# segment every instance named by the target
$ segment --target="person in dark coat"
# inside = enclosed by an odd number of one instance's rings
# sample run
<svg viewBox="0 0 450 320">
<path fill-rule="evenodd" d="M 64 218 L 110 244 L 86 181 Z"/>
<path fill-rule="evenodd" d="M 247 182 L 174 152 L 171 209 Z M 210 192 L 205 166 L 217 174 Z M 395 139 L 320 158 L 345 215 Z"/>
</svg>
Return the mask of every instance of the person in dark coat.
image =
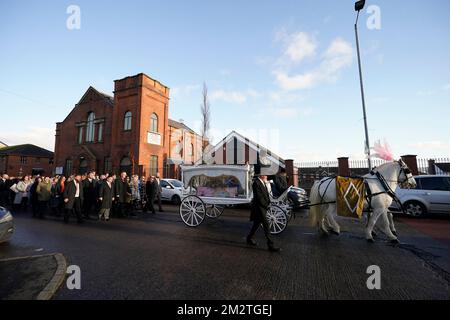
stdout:
<svg viewBox="0 0 450 320">
<path fill-rule="evenodd" d="M 114 198 L 114 191 L 113 178 L 112 176 L 108 176 L 108 178 L 104 181 L 100 183 L 100 186 L 98 190 L 99 195 L 100 207 L 99 216 L 99 220 L 102 220 L 109 221 L 110 212 Z"/>
<path fill-rule="evenodd" d="M 39 204 L 38 200 L 37 187 L 42 180 L 40 177 L 36 177 L 34 181 L 34 182 L 30 188 L 30 200 L 32 208 L 32 214 L 33 218 L 37 217 L 39 212 Z"/>
<path fill-rule="evenodd" d="M 128 215 L 128 205 L 127 200 L 131 195 L 131 189 L 127 181 L 127 176 L 126 172 L 122 172 L 119 178 L 115 180 L 114 189 L 115 196 L 118 206 L 118 216 L 122 218 L 123 217 Z"/>
<path fill-rule="evenodd" d="M 154 178 L 156 181 L 157 186 L 156 195 L 156 199 L 158 204 L 159 210 L 159 212 L 164 212 L 164 210 L 162 208 L 162 194 L 161 179 L 159 175 L 159 172 L 157 172 L 155 177 Z"/>
<path fill-rule="evenodd" d="M 278 197 L 285 192 L 288 188 L 288 186 L 289 188 L 287 179 L 286 170 L 283 168 L 281 168 L 279 173 L 275 176 L 274 182 L 275 190 L 272 190 L 274 195 L 274 197 Z"/>
<path fill-rule="evenodd" d="M 253 223 L 251 230 L 247 237 L 247 244 L 252 246 L 256 246 L 257 244 L 253 239 L 254 236 L 260 225 L 262 224 L 265 236 L 266 237 L 269 251 L 280 251 L 280 248 L 275 247 L 273 242 L 271 238 L 269 224 L 267 220 L 267 212 L 269 208 L 270 204 L 270 198 L 268 190 L 266 186 L 267 176 L 263 175 L 258 175 L 254 180 L 252 185 L 253 193 L 253 197 L 251 205 L 251 214 L 250 219 Z"/>
<path fill-rule="evenodd" d="M 63 194 L 65 206 L 64 222 L 67 223 L 69 222 L 69 218 L 72 213 L 76 214 L 78 224 L 83 222 L 82 212 L 83 198 L 83 188 L 81 179 L 81 175 L 77 174 L 74 178 L 74 180 L 66 184 L 64 190 Z"/>
<path fill-rule="evenodd" d="M 159 185 L 155 177 L 153 176 L 152 176 L 147 180 L 146 185 L 146 194 L 147 198 L 146 207 L 145 211 L 149 211 L 148 210 L 152 212 L 152 214 L 155 214 L 154 202 L 157 195 L 157 192 Z"/>
<path fill-rule="evenodd" d="M 90 219 L 90 215 L 95 213 L 96 209 L 97 195 L 97 182 L 95 178 L 95 171 L 90 171 L 86 178 L 82 182 L 84 200 L 83 198 L 84 214 L 86 219 Z"/>
</svg>

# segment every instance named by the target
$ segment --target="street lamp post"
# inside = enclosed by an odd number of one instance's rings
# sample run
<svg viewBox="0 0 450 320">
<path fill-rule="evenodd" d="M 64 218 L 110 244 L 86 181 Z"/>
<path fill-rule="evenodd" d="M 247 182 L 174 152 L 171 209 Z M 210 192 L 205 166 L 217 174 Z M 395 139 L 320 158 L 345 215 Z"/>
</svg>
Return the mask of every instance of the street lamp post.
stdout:
<svg viewBox="0 0 450 320">
<path fill-rule="evenodd" d="M 365 104 L 364 92 L 362 76 L 361 64 L 359 44 L 357 25 L 359 16 L 360 10 L 362 10 L 365 4 L 365 0 L 360 0 L 355 3 L 355 11 L 357 11 L 357 15 L 354 27 L 356 40 L 357 52 L 359 72 L 360 84 L 362 104 L 363 111 L 363 115 L 365 131 L 365 147 L 367 155 L 368 162 L 368 166 L 369 172 L 372 168 L 370 153 L 370 147 L 368 131 L 366 111 Z"/>
</svg>

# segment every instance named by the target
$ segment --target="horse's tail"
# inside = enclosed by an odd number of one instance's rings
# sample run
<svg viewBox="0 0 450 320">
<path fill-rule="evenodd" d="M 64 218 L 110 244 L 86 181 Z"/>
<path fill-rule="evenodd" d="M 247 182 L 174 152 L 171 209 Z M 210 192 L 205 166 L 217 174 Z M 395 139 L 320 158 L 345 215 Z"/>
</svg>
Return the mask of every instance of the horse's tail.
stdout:
<svg viewBox="0 0 450 320">
<path fill-rule="evenodd" d="M 309 210 L 309 214 L 310 220 L 312 226 L 316 226 L 322 221 L 324 214 L 323 215 L 322 205 L 319 204 L 322 202 L 322 198 L 320 195 L 319 191 L 320 185 L 320 181 L 315 181 L 311 189 L 309 200 L 311 205 Z"/>
</svg>

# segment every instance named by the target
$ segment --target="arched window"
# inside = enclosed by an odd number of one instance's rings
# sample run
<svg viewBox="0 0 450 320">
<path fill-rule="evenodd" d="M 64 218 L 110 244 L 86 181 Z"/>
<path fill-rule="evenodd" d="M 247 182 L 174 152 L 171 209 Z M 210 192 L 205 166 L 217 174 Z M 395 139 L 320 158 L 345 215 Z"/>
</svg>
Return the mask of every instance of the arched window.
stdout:
<svg viewBox="0 0 450 320">
<path fill-rule="evenodd" d="M 126 172 L 129 177 L 132 173 L 132 163 L 129 157 L 123 157 L 120 163 L 120 173 L 122 172 Z"/>
<path fill-rule="evenodd" d="M 88 115 L 86 129 L 86 142 L 93 142 L 94 140 L 94 126 L 95 114 L 92 112 L 91 111 Z"/>
<path fill-rule="evenodd" d="M 132 113 L 131 111 L 127 111 L 125 114 L 124 119 L 124 130 L 131 130 L 132 124 Z"/>
<path fill-rule="evenodd" d="M 158 117 L 154 112 L 151 116 L 150 131 L 153 132 L 158 132 Z"/>
</svg>

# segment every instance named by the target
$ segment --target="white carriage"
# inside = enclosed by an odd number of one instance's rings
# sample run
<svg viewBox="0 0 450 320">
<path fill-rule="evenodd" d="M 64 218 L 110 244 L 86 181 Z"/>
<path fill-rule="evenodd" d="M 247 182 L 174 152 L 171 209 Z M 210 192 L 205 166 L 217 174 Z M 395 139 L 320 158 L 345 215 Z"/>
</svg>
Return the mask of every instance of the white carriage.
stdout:
<svg viewBox="0 0 450 320">
<path fill-rule="evenodd" d="M 252 201 L 252 184 L 253 174 L 249 165 L 201 165 L 197 166 L 182 166 L 182 179 L 185 189 L 179 209 L 181 218 L 186 225 L 190 227 L 195 227 L 200 225 L 204 221 L 205 217 L 212 218 L 218 218 L 223 212 L 225 207 L 234 205 L 247 204 Z M 291 215 L 292 208 L 287 200 L 288 188 L 280 197 L 276 198 L 271 197 L 271 204 L 267 213 L 267 217 L 272 234 L 278 234 L 285 230 Z"/>
</svg>

